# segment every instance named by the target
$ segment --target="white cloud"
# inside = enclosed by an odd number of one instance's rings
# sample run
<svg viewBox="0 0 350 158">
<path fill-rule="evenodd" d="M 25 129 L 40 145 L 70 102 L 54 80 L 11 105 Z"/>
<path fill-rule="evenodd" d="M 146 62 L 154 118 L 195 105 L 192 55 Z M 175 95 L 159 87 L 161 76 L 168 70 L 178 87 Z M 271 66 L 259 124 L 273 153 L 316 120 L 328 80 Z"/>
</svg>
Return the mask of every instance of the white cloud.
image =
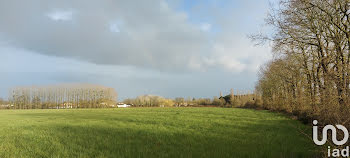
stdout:
<svg viewBox="0 0 350 158">
<path fill-rule="evenodd" d="M 72 20 L 73 16 L 73 12 L 72 11 L 62 10 L 58 10 L 51 12 L 46 15 L 51 19 L 55 21 L 65 21 Z"/>
<path fill-rule="evenodd" d="M 200 25 L 202 26 L 200 27 L 202 31 L 203 31 L 207 32 L 211 30 L 212 25 L 208 23 L 204 23 Z"/>
<path fill-rule="evenodd" d="M 204 60 L 204 64 L 208 67 L 214 67 L 217 69 L 224 68 L 224 70 L 231 72 L 239 72 L 243 71 L 246 67 L 246 65 L 240 62 L 234 58 L 226 56 L 218 56 L 216 57 L 208 58 Z"/>
</svg>

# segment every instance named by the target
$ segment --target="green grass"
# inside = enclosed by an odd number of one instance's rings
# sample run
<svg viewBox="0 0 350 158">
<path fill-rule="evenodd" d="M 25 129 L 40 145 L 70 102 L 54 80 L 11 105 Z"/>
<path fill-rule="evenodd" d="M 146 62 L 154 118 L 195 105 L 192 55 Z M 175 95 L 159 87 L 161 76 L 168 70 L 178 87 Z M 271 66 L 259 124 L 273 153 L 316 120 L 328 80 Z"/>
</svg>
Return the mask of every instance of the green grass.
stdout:
<svg viewBox="0 0 350 158">
<path fill-rule="evenodd" d="M 281 115 L 265 111 L 259 111 L 243 109 L 215 108 L 129 108 L 127 109 L 98 109 L 44 110 L 0 110 L 0 157 L 311 157 L 315 150 L 315 146 L 311 140 L 298 131 L 304 130 L 311 135 L 311 128 Z"/>
</svg>

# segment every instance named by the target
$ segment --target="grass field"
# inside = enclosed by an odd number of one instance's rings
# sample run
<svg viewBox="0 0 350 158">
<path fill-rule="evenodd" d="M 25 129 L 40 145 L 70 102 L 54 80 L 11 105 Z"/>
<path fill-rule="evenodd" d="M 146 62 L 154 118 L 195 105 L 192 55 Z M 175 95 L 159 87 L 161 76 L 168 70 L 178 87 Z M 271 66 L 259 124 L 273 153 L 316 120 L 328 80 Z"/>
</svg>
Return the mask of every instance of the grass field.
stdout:
<svg viewBox="0 0 350 158">
<path fill-rule="evenodd" d="M 225 108 L 130 108 L 126 109 L 105 109 L 51 110 L 0 110 L 0 157 L 271 157 L 311 157 L 315 150 L 315 146 L 311 140 L 298 132 L 301 128 L 311 134 L 311 128 L 304 125 L 295 120 L 291 120 L 281 115 L 265 111 L 259 111 L 243 109 Z"/>
</svg>

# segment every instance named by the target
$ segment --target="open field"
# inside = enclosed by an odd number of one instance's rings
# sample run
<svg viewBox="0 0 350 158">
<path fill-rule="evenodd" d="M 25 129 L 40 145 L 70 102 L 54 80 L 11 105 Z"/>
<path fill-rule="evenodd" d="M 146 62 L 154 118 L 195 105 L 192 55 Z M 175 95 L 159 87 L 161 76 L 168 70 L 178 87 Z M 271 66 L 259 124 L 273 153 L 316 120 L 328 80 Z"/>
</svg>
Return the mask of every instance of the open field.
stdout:
<svg viewBox="0 0 350 158">
<path fill-rule="evenodd" d="M 311 128 L 304 125 L 295 120 L 291 120 L 281 115 L 265 111 L 259 111 L 243 109 L 215 108 L 131 108 L 127 109 L 97 109 L 43 110 L 0 110 L 0 157 L 311 157 L 315 150 L 315 146 L 311 140 L 298 132 L 301 128 L 311 134 Z"/>
</svg>

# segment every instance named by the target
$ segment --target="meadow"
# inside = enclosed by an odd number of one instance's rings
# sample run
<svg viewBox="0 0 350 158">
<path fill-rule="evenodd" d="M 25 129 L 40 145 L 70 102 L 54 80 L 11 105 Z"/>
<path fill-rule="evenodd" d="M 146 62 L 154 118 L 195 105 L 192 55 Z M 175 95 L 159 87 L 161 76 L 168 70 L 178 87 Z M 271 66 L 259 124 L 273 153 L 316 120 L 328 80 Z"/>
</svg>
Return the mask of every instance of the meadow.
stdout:
<svg viewBox="0 0 350 158">
<path fill-rule="evenodd" d="M 295 120 L 290 119 L 282 115 L 266 111 L 259 111 L 246 109 L 230 108 L 121 108 L 117 109 L 88 109 L 14 110 L 0 110 L 0 157 L 271 157 L 311 157 L 316 154 L 317 150 L 311 139 L 302 133 L 311 134 L 311 128 Z"/>
</svg>

